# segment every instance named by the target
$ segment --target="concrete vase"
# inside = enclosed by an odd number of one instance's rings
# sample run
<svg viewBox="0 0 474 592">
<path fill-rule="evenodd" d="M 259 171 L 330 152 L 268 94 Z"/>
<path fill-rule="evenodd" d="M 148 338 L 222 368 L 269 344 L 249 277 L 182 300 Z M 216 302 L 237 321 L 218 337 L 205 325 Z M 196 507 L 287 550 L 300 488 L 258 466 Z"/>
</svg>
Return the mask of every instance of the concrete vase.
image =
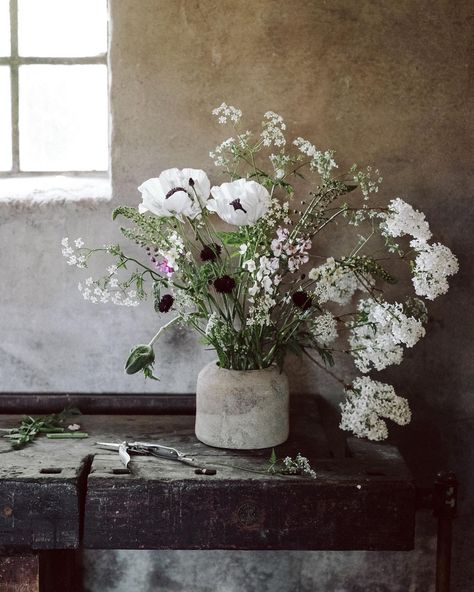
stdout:
<svg viewBox="0 0 474 592">
<path fill-rule="evenodd" d="M 196 415 L 195 432 L 198 439 L 205 444 L 220 448 L 243 449 L 257 449 L 273 447 L 287 441 L 289 430 L 289 390 L 287 376 L 274 366 L 261 370 L 238 371 L 220 368 L 215 361 L 204 367 L 198 375 L 196 395 Z"/>
</svg>

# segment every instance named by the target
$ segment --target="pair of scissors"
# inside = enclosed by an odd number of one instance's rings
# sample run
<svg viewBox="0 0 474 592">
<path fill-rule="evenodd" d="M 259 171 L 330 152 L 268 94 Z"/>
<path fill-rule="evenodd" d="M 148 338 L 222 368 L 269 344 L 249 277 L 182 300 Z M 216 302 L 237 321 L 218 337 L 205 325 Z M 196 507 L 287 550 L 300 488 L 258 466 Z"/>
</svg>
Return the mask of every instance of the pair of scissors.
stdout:
<svg viewBox="0 0 474 592">
<path fill-rule="evenodd" d="M 118 451 L 119 456 L 123 464 L 127 469 L 131 459 L 130 453 L 134 454 L 149 455 L 183 463 L 196 468 L 196 473 L 206 475 L 215 475 L 217 471 L 203 466 L 194 459 L 183 452 L 178 451 L 177 449 L 159 444 L 135 441 L 133 442 L 124 441 L 120 443 L 96 442 L 96 445 L 104 449 L 113 450 Z"/>
</svg>

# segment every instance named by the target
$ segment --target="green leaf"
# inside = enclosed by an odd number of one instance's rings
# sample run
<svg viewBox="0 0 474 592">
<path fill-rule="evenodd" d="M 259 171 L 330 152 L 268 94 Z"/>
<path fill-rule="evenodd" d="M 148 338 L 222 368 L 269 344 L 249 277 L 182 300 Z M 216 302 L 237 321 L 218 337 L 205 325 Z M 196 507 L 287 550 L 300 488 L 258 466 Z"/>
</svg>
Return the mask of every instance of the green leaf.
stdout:
<svg viewBox="0 0 474 592">
<path fill-rule="evenodd" d="M 243 238 L 240 232 L 225 232 L 221 231 L 216 233 L 222 242 L 226 245 L 239 245 L 243 243 Z"/>
<path fill-rule="evenodd" d="M 276 464 L 277 460 L 277 458 L 276 453 L 274 448 L 272 448 L 272 451 L 270 457 L 270 462 L 272 465 Z"/>
</svg>

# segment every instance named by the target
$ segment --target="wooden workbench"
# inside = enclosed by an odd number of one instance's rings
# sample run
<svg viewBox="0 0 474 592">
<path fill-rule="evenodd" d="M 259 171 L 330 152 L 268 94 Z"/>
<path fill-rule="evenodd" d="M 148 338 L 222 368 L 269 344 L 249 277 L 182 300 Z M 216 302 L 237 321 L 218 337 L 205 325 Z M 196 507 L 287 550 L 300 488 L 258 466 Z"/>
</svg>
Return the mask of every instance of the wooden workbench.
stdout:
<svg viewBox="0 0 474 592">
<path fill-rule="evenodd" d="M 14 578 L 20 566 L 34 575 L 37 565 L 27 552 L 88 548 L 105 549 L 201 549 L 410 550 L 414 543 L 415 507 L 415 486 L 402 458 L 394 447 L 353 439 L 346 440 L 323 413 L 316 397 L 305 397 L 295 403 L 290 440 L 275 450 L 279 459 L 299 452 L 308 457 L 317 472 L 317 478 L 266 474 L 271 450 L 244 452 L 214 449 L 201 444 L 194 436 L 194 415 L 84 415 L 77 420 L 90 436 L 87 440 L 52 440 L 41 438 L 22 450 L 10 452 L 4 442 L 0 456 L 0 546 L 6 553 L 17 552 L 4 561 L 0 570 L 0 592 L 22 589 L 1 587 L 2 578 Z M 145 440 L 172 446 L 217 469 L 217 475 L 196 475 L 193 467 L 167 460 L 134 456 L 127 472 L 121 463 L 117 453 L 98 449 L 94 443 L 98 441 L 119 442 L 123 440 Z M 19 415 L 0 415 L 0 428 L 18 424 Z"/>
</svg>

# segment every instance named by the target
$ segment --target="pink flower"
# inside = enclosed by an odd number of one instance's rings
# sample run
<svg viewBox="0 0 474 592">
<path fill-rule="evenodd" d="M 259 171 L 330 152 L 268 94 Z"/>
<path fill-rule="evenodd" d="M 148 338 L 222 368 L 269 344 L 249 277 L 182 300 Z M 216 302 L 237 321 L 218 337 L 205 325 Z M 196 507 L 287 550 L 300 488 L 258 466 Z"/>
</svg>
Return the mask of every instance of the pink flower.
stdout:
<svg viewBox="0 0 474 592">
<path fill-rule="evenodd" d="M 172 274 L 174 272 L 174 268 L 168 265 L 168 261 L 165 257 L 161 262 L 157 264 L 157 269 L 162 273 L 168 274 Z"/>
</svg>

